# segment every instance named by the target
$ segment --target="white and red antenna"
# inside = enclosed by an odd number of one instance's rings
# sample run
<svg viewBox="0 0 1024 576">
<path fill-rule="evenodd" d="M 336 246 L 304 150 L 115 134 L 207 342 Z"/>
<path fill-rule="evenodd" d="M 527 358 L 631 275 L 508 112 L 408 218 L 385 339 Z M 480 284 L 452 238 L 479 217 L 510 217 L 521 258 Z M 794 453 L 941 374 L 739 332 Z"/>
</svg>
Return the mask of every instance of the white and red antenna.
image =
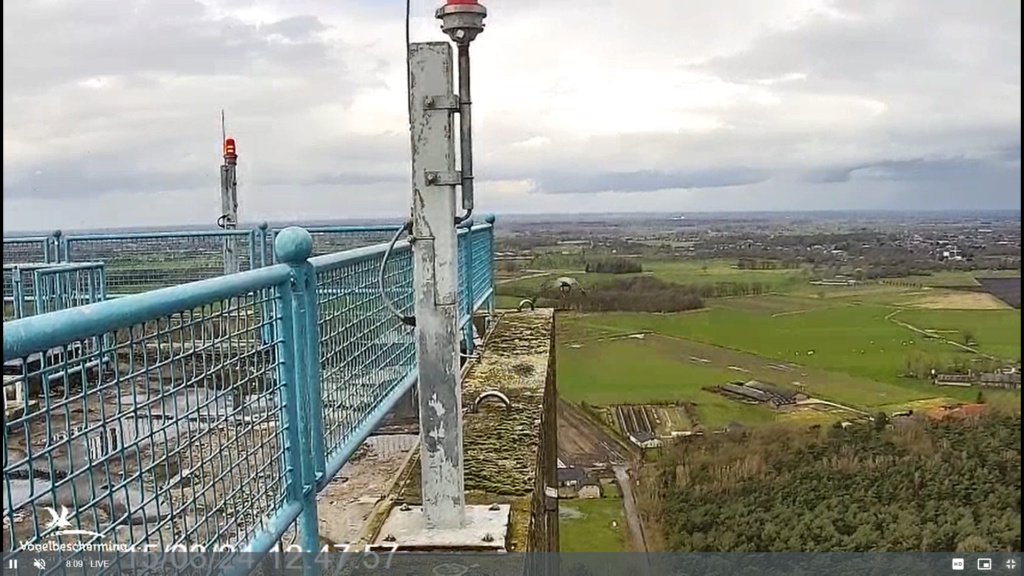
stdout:
<svg viewBox="0 0 1024 576">
<path fill-rule="evenodd" d="M 238 156 L 236 152 L 235 139 L 227 137 L 224 109 L 221 111 L 222 131 L 223 163 L 220 168 L 221 178 L 221 214 L 217 221 L 218 226 L 226 230 L 235 230 L 238 220 L 237 179 L 236 174 Z M 237 240 L 233 237 L 224 237 L 224 269 L 226 275 L 240 271 L 237 250 Z"/>
</svg>

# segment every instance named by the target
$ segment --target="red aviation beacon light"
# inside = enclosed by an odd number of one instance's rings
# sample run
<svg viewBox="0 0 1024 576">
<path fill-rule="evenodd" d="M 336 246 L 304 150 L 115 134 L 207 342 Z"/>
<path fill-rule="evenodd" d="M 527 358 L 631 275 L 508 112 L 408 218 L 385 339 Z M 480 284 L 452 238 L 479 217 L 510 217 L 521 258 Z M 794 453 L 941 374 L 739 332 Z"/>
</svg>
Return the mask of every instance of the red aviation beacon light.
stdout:
<svg viewBox="0 0 1024 576">
<path fill-rule="evenodd" d="M 237 159 L 236 150 L 235 140 L 232 138 L 226 138 L 224 142 L 224 156 L 225 160 L 232 159 Z"/>
<path fill-rule="evenodd" d="M 442 21 L 441 29 L 455 42 L 460 45 L 466 45 L 473 40 L 484 28 L 483 21 L 487 14 L 487 9 L 476 0 L 447 0 L 445 4 L 436 11 L 436 17 Z"/>
</svg>

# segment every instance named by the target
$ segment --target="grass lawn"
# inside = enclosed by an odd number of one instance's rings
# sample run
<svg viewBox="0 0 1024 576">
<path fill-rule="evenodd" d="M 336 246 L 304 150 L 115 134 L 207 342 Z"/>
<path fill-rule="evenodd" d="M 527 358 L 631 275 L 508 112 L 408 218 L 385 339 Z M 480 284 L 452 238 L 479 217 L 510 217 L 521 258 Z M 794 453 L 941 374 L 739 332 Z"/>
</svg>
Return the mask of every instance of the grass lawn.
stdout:
<svg viewBox="0 0 1024 576">
<path fill-rule="evenodd" d="M 598 405 L 692 401 L 705 424 L 713 426 L 735 420 L 752 424 L 778 419 L 778 414 L 767 408 L 735 402 L 701 389 L 730 381 L 756 379 L 803 390 L 812 396 L 869 411 L 945 396 L 964 401 L 974 401 L 978 390 L 967 388 L 937 388 L 928 381 L 901 377 L 912 354 L 949 362 L 968 362 L 978 356 L 936 339 L 927 338 L 886 318 L 898 310 L 884 305 L 771 296 L 716 300 L 713 308 L 679 314 L 606 313 L 558 315 L 558 373 L 560 393 L 570 400 Z M 939 310 L 915 309 L 899 311 L 897 318 L 921 328 L 955 331 L 943 336 L 956 341 L 960 330 L 971 330 L 982 351 L 1012 359 L 1020 357 L 1020 312 L 1015 310 Z M 1020 393 L 985 392 L 987 397 L 1020 403 Z"/>
<path fill-rule="evenodd" d="M 498 294 L 495 299 L 495 307 L 498 309 L 516 309 L 519 305 L 523 298 L 516 296 L 504 295 Z"/>
<path fill-rule="evenodd" d="M 566 553 L 591 552 L 627 552 L 627 525 L 622 500 L 618 498 L 602 498 L 600 499 L 584 499 L 564 500 L 560 502 L 559 540 L 560 552 Z"/>
<path fill-rule="evenodd" d="M 905 280 L 925 286 L 938 287 L 974 287 L 979 285 L 972 272 L 964 271 L 941 271 L 928 275 L 913 275 L 906 278 Z"/>
<path fill-rule="evenodd" d="M 668 335 L 748 352 L 776 360 L 796 363 L 827 370 L 842 372 L 880 382 L 902 383 L 900 376 L 904 369 L 908 352 L 917 350 L 929 356 L 950 359 L 971 355 L 952 346 L 924 338 L 885 319 L 893 310 L 887 307 L 868 305 L 851 305 L 838 307 L 810 309 L 800 313 L 781 315 L 754 314 L 744 310 L 726 307 L 710 308 L 706 312 L 676 315 L 620 313 L 602 314 L 599 322 L 605 326 L 634 331 L 649 330 Z"/>
<path fill-rule="evenodd" d="M 964 332 L 970 332 L 976 341 L 975 348 L 985 353 L 1011 360 L 1019 360 L 1021 353 L 1021 310 L 1008 309 L 1000 310 L 924 310 L 916 309 L 903 311 L 896 317 L 900 320 L 926 330 L 936 330 L 940 336 L 959 342 Z"/>
<path fill-rule="evenodd" d="M 590 342 L 578 348 L 560 346 L 557 358 L 558 392 L 569 401 L 600 405 L 689 401 L 695 403 L 697 413 L 704 425 L 715 428 L 737 421 L 753 424 L 773 421 L 774 415 L 770 408 L 734 402 L 718 394 L 702 390 L 703 387 L 726 383 L 741 375 L 722 367 L 710 367 L 693 363 L 673 353 L 666 353 L 666 343 L 671 348 L 671 343 L 662 338 L 653 337 L 646 340 L 624 339 Z"/>
<path fill-rule="evenodd" d="M 663 280 L 674 283 L 695 285 L 722 282 L 743 282 L 747 283 L 758 282 L 776 287 L 782 287 L 800 284 L 807 280 L 807 272 L 802 269 L 762 270 L 747 270 L 736 268 L 736 260 L 675 260 L 671 261 L 643 261 L 644 270 Z"/>
<path fill-rule="evenodd" d="M 694 260 L 648 261 L 643 261 L 644 271 L 641 275 L 649 275 L 668 282 L 687 285 L 697 285 L 732 282 L 747 283 L 757 282 L 771 286 L 772 290 L 786 291 L 794 289 L 806 283 L 806 271 L 802 269 L 774 270 L 742 270 L 735 267 L 735 260 Z M 501 282 L 496 288 L 500 294 L 519 297 L 534 297 L 545 283 L 559 276 L 569 276 L 575 278 L 585 290 L 622 278 L 639 275 L 630 273 L 622 275 L 590 273 L 565 268 L 548 270 L 544 275 L 524 274 L 521 279 Z"/>
</svg>

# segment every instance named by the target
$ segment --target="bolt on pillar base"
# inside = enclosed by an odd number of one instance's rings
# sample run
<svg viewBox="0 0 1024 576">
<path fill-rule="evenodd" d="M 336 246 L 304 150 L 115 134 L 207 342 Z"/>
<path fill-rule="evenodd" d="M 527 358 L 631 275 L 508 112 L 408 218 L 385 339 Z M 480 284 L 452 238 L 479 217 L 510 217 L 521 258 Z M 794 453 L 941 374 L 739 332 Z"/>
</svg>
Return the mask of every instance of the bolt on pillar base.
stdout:
<svg viewBox="0 0 1024 576">
<path fill-rule="evenodd" d="M 495 552 L 507 552 L 506 543 L 510 519 L 510 506 L 506 504 L 499 505 L 465 505 L 465 524 L 463 528 L 453 529 L 427 529 L 422 507 L 405 505 L 392 508 L 374 542 L 377 547 L 398 546 L 399 551 L 438 551 L 449 550 Z"/>
</svg>

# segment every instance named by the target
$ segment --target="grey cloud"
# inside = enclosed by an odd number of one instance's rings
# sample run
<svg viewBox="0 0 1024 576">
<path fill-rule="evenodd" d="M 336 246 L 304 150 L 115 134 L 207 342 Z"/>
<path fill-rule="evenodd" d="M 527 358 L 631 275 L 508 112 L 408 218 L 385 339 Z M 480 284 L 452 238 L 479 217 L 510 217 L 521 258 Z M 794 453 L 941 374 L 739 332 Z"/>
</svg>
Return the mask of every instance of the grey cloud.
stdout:
<svg viewBox="0 0 1024 576">
<path fill-rule="evenodd" d="M 67 197 L 97 196 L 106 192 L 132 190 L 172 190 L 216 186 L 216 170 L 207 173 L 196 171 L 164 172 L 138 169 L 125 163 L 123 159 L 112 157 L 90 157 L 86 159 L 71 159 L 65 162 L 15 171 L 5 171 L 3 186 L 4 201 L 22 198 L 36 198 L 43 199 Z"/>
<path fill-rule="evenodd" d="M 548 172 L 533 177 L 539 191 L 547 193 L 586 193 L 611 191 L 618 192 L 648 192 L 671 189 L 714 188 L 754 184 L 766 181 L 770 177 L 770 173 L 764 170 L 740 167 L 738 168 L 711 169 L 683 172 L 668 172 L 651 170 L 627 172 Z"/>
<path fill-rule="evenodd" d="M 119 191 L 145 195 L 168 190 L 217 188 L 219 156 L 219 109 L 227 108 L 229 130 L 238 138 L 241 157 L 240 177 L 249 186 L 297 185 L 331 179 L 316 175 L 330 166 L 336 185 L 394 179 L 388 158 L 403 158 L 407 136 L 354 134 L 325 129 L 321 108 L 345 109 L 362 90 L 379 86 L 389 68 L 377 61 L 357 72 L 350 67 L 358 48 L 317 35 L 328 28 L 316 15 L 296 16 L 256 26 L 231 18 L 212 18 L 199 2 L 131 2 L 127 0 L 91 0 L 79 3 L 4 2 L 4 121 L 5 143 L 4 199 L 69 198 Z M 91 89 L 74 83 L 100 76 L 114 76 L 103 88 Z"/>
<path fill-rule="evenodd" d="M 309 178 L 304 178 L 298 182 L 302 185 L 362 185 L 409 182 L 409 175 L 386 171 L 379 172 L 340 172 L 319 174 Z"/>
<path fill-rule="evenodd" d="M 983 124 L 997 130 L 1010 119 L 1020 119 L 1020 3 L 1007 0 L 968 2 L 960 0 L 839 0 L 829 4 L 844 17 L 816 14 L 793 29 L 776 31 L 758 39 L 741 52 L 704 61 L 698 68 L 738 82 L 756 82 L 799 73 L 804 78 L 771 87 L 785 100 L 788 94 L 801 93 L 865 98 L 886 105 L 885 113 L 877 118 L 865 118 L 866 122 L 905 128 L 915 126 L 924 129 L 937 125 L 975 128 Z"/>
<path fill-rule="evenodd" d="M 308 15 L 288 18 L 260 27 L 260 32 L 271 34 L 277 34 L 294 41 L 301 40 L 309 40 L 317 33 L 325 31 L 329 28 L 315 16 Z"/>
<path fill-rule="evenodd" d="M 261 27 L 246 24 L 234 18 L 209 19 L 202 4 L 191 0 L 168 2 L 135 2 L 128 0 L 92 0 L 82 3 L 42 3 L 17 1 L 4 3 L 4 99 L 14 94 L 99 76 L 135 76 L 149 74 L 170 74 L 186 76 L 266 74 L 282 68 L 310 70 L 332 56 L 326 46 L 312 38 L 312 33 L 326 28 L 315 16 L 292 18 Z M 274 42 L 271 37 L 276 34 L 288 37 L 292 42 Z"/>
<path fill-rule="evenodd" d="M 162 191 L 201 188 L 217 189 L 219 179 L 219 156 L 212 154 L 201 159 L 162 158 L 165 150 L 187 146 L 188 140 L 178 138 L 148 142 L 148 148 L 131 150 L 123 148 L 111 153 L 93 153 L 45 163 L 37 163 L 18 169 L 5 169 L 3 192 L 5 201 L 24 198 L 41 198 L 52 199 L 94 196 L 113 191 L 127 192 L 144 196 Z M 367 136 L 350 136 L 320 146 L 305 156 L 308 163 L 278 162 L 272 157 L 254 158 L 254 148 L 274 147 L 276 142 L 265 139 L 240 141 L 239 181 L 242 188 L 283 186 L 295 189 L 310 186 L 357 186 L 373 184 L 392 184 L 409 181 L 408 165 L 403 161 L 407 139 L 393 135 Z M 316 166 L 332 166 L 334 170 L 324 171 Z M 396 156 L 399 160 L 385 161 Z M 255 172 L 248 171 L 253 164 Z"/>
<path fill-rule="evenodd" d="M 883 180 L 925 183 L 946 182 L 975 179 L 982 180 L 999 180 L 999 176 L 1016 174 L 1019 182 L 1020 143 L 999 148 L 987 157 L 967 157 L 962 155 L 950 157 L 923 157 L 907 159 L 878 160 L 851 165 L 827 167 L 809 171 L 804 174 L 802 180 L 809 183 L 835 183 L 848 182 L 855 178 L 879 181 Z M 1009 193 L 1013 191 L 1004 189 L 1000 192 Z"/>
<path fill-rule="evenodd" d="M 624 133 L 581 138 L 543 124 L 548 109 L 489 109 L 487 73 L 496 74 L 481 49 L 476 133 L 477 174 L 483 191 L 488 180 L 534 180 L 540 193 L 529 198 L 530 206 L 611 206 L 651 206 L 662 198 L 686 198 L 687 206 L 707 201 L 761 208 L 971 206 L 974 201 L 1019 205 L 1020 6 L 1012 2 L 951 0 L 835 0 L 829 5 L 852 18 L 813 16 L 790 28 L 753 36 L 769 15 L 784 12 L 793 2 L 757 0 L 656 1 L 650 8 L 666 15 L 655 23 L 620 2 L 600 0 L 584 16 L 608 34 L 588 32 L 579 40 L 581 52 L 615 51 L 677 64 L 699 62 L 699 71 L 764 91 L 779 102 L 740 100 L 694 110 L 724 127 L 703 133 Z M 5 206 L 78 206 L 105 192 L 122 191 L 119 202 L 148 206 L 160 200 L 155 192 L 177 190 L 216 202 L 220 107 L 224 107 L 242 157 L 240 180 L 248 206 L 262 206 L 267 218 L 281 210 L 348 211 L 364 200 L 365 190 L 394 190 L 397 199 L 408 177 L 408 136 L 401 125 L 375 127 L 353 116 L 351 104 L 369 88 L 382 88 L 401 64 L 401 6 L 381 2 L 305 0 L 276 4 L 295 16 L 254 26 L 230 17 L 215 17 L 198 2 L 103 0 L 51 3 L 14 0 L 4 3 Z M 507 11 L 495 0 L 492 44 L 504 30 L 535 30 L 536 19 L 575 14 L 581 2 L 506 1 Z M 542 92 L 554 71 L 540 69 L 536 85 L 514 67 L 545 66 L 555 42 L 545 30 L 540 51 L 525 48 L 502 66 L 524 81 L 516 90 Z M 382 31 L 358 46 L 327 33 L 333 16 Z M 885 104 L 885 112 L 875 113 L 818 96 L 864 99 Z M 105 75 L 115 77 L 105 89 L 78 87 L 79 81 Z M 762 86 L 756 82 L 792 73 L 806 73 L 807 79 Z M 220 8 L 250 9 L 249 0 L 222 0 Z M 550 141 L 549 146 L 514 146 L 540 135 Z M 864 121 L 827 115 L 862 114 Z M 603 191 L 644 192 L 619 197 Z M 284 190 L 295 202 L 279 202 Z M 527 202 L 510 194 L 507 202 Z M 339 205 L 337 196 L 353 194 Z"/>
<path fill-rule="evenodd" d="M 1020 53 L 1020 3 L 1009 0 L 992 0 L 985 2 L 965 2 L 960 0 L 839 0 L 830 3 L 830 8 L 844 16 L 840 17 L 813 13 L 797 27 L 768 34 L 740 53 L 706 62 L 707 68 L 739 78 L 754 80 L 791 73 L 804 73 L 813 81 L 856 82 L 858 88 L 934 78 L 933 73 L 943 71 L 949 76 L 960 74 L 969 65 L 971 76 L 1002 69 L 1019 83 Z"/>
</svg>

